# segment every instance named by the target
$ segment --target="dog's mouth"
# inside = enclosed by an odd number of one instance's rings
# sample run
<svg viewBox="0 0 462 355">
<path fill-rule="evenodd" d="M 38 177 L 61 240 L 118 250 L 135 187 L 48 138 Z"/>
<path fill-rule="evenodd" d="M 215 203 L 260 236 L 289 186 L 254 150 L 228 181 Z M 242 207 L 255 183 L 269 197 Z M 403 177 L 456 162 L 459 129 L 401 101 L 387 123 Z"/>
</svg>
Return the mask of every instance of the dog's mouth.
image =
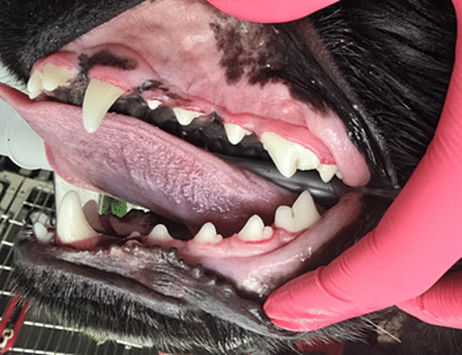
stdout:
<svg viewBox="0 0 462 355">
<path fill-rule="evenodd" d="M 356 193 L 345 194 L 333 207 L 318 205 L 309 192 L 292 192 L 252 172 L 235 166 L 221 157 L 230 156 L 274 163 L 283 178 L 288 179 L 298 170 L 316 170 L 327 185 L 333 179 L 342 179 L 348 186 L 364 186 L 370 179 L 370 173 L 363 155 L 351 140 L 344 123 L 333 108 L 316 97 L 311 101 L 296 99 L 295 90 L 285 79 L 263 78 L 254 66 L 270 68 L 270 63 L 261 62 L 271 35 L 259 25 L 241 22 L 225 16 L 201 1 L 174 6 L 168 1 L 144 2 L 35 63 L 28 83 L 29 97 L 2 85 L 0 91 L 5 100 L 12 104 L 45 141 L 48 159 L 55 172 L 73 184 L 148 208 L 151 212 L 135 210 L 122 217 L 98 215 L 93 201 L 81 208 L 76 194 L 68 194 L 58 208 L 56 228 L 35 225 L 34 240 L 23 240 L 19 263 L 53 264 L 54 269 L 71 270 L 77 265 L 88 278 L 100 273 L 125 280 L 161 295 L 163 299 L 186 298 L 191 276 L 177 260 L 183 259 L 192 274 L 205 278 L 201 270 L 232 282 L 241 295 L 262 301 L 276 288 L 294 277 L 331 259 L 327 246 L 357 217 L 361 207 L 361 196 Z M 244 58 L 238 53 L 231 57 L 226 39 L 230 29 L 241 31 L 238 51 L 252 54 Z M 177 286 L 158 275 L 178 276 Z M 176 249 L 175 262 L 169 262 L 172 248 Z M 258 34 L 258 40 L 249 34 Z"/>
</svg>

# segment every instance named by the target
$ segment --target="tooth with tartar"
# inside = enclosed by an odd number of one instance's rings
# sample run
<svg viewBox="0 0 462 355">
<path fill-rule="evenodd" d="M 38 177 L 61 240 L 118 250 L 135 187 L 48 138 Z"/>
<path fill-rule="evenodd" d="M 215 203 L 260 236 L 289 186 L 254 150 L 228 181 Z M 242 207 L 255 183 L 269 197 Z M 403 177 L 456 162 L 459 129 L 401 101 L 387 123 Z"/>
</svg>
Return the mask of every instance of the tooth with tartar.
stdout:
<svg viewBox="0 0 462 355">
<path fill-rule="evenodd" d="M 247 130 L 246 130 L 239 126 L 235 124 L 227 123 L 225 123 L 224 126 L 226 134 L 228 139 L 231 144 L 236 145 L 240 143 L 245 136 L 250 135 L 253 133 Z"/>
<path fill-rule="evenodd" d="M 239 239 L 250 242 L 254 241 L 258 241 L 265 240 L 271 238 L 273 232 L 272 228 L 268 226 L 264 226 L 264 223 L 261 218 L 257 215 L 253 215 L 247 222 L 238 234 Z"/>
<path fill-rule="evenodd" d="M 293 233 L 302 231 L 308 228 L 320 220 L 321 217 L 315 205 L 312 197 L 308 191 L 304 191 L 293 204 L 292 209 L 288 206 L 281 206 L 276 210 L 275 217 L 275 225 L 279 228 L 281 228 Z"/>
<path fill-rule="evenodd" d="M 152 230 L 148 236 L 151 241 L 169 241 L 174 240 L 169 233 L 167 228 L 165 225 L 161 224 L 157 224 Z"/>
<path fill-rule="evenodd" d="M 100 126 L 104 117 L 110 108 L 115 102 L 125 91 L 122 89 L 107 82 L 105 82 L 95 79 L 91 79 L 85 93 L 82 109 L 82 115 L 84 128 L 89 133 L 94 133 Z"/>
<path fill-rule="evenodd" d="M 157 109 L 162 103 L 161 101 L 157 100 L 147 100 L 147 104 L 150 109 L 153 110 Z"/>
<path fill-rule="evenodd" d="M 76 191 L 69 191 L 63 198 L 58 209 L 57 220 L 57 235 L 64 244 L 68 244 L 73 242 L 87 239 L 98 235 L 99 233 L 94 230 L 87 221 L 83 212 L 79 195 Z"/>
<path fill-rule="evenodd" d="M 338 167 L 335 165 L 320 164 L 317 168 L 317 172 L 318 171 L 323 182 L 327 183 L 331 181 L 338 171 Z"/>
<path fill-rule="evenodd" d="M 266 132 L 261 135 L 260 140 L 262 143 L 264 148 L 268 153 L 281 174 L 286 177 L 290 177 L 295 174 L 296 170 L 307 170 L 316 169 L 320 164 L 319 158 L 310 150 L 297 143 L 292 142 L 272 132 Z"/>
<path fill-rule="evenodd" d="M 41 94 L 42 86 L 42 82 L 43 74 L 39 70 L 35 69 L 32 73 L 27 84 L 27 88 L 29 97 L 32 100 L 39 96 Z"/>
<path fill-rule="evenodd" d="M 181 125 L 186 126 L 190 124 L 194 119 L 201 116 L 202 114 L 198 112 L 194 111 L 187 110 L 179 107 L 176 107 L 172 109 L 178 121 Z"/>
<path fill-rule="evenodd" d="M 73 70 L 61 67 L 49 63 L 44 66 L 43 71 L 42 88 L 48 91 L 52 91 L 62 85 L 66 84 L 69 79 L 73 76 Z"/>
<path fill-rule="evenodd" d="M 222 241 L 223 237 L 217 233 L 215 226 L 210 222 L 206 222 L 201 228 L 194 238 L 195 241 L 202 243 L 209 243 L 216 244 Z"/>
</svg>

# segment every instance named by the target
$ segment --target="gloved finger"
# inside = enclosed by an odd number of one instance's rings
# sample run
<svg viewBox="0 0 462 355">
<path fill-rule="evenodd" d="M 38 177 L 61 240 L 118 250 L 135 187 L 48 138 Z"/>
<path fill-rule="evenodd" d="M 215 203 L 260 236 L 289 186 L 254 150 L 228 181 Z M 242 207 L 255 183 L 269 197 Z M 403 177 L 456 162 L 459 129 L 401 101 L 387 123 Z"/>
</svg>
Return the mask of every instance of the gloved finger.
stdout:
<svg viewBox="0 0 462 355">
<path fill-rule="evenodd" d="M 461 300 L 462 290 L 462 272 L 458 272 L 444 277 L 427 291 L 421 295 L 412 299 L 398 304 L 397 306 L 404 311 L 414 316 L 427 323 L 435 325 L 462 329 L 462 304 Z"/>
<path fill-rule="evenodd" d="M 302 18 L 332 4 L 339 0 L 287 0 L 283 1 L 279 0 L 206 0 L 210 3 L 222 11 L 228 14 L 241 19 L 250 21 L 266 23 L 276 23 L 292 21 Z"/>
</svg>

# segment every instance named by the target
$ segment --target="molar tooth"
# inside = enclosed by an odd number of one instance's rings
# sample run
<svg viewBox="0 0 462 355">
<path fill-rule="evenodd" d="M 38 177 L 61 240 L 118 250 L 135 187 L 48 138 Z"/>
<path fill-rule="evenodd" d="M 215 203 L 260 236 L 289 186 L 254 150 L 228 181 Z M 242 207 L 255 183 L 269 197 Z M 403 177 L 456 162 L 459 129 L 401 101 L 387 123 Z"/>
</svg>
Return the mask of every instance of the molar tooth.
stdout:
<svg viewBox="0 0 462 355">
<path fill-rule="evenodd" d="M 90 238 L 99 234 L 90 226 L 85 217 L 81 206 L 81 202 L 77 192 L 71 190 L 64 196 L 58 209 L 57 222 L 57 234 L 61 241 L 66 244 Z"/>
<path fill-rule="evenodd" d="M 150 109 L 153 110 L 157 109 L 162 103 L 161 101 L 157 100 L 147 100 L 147 104 Z"/>
<path fill-rule="evenodd" d="M 317 168 L 317 170 L 319 173 L 323 182 L 327 183 L 331 181 L 331 179 L 335 176 L 338 171 L 338 167 L 335 165 L 320 164 Z"/>
<path fill-rule="evenodd" d="M 84 127 L 88 133 L 95 133 L 109 109 L 114 103 L 124 92 L 124 90 L 107 82 L 105 82 L 95 79 L 91 79 L 84 97 L 82 109 L 82 115 Z"/>
<path fill-rule="evenodd" d="M 281 206 L 276 210 L 275 219 L 275 224 L 278 228 L 282 228 L 290 232 L 294 233 L 302 231 L 308 228 L 320 220 L 321 217 L 317 210 L 312 197 L 308 191 L 304 191 L 293 204 L 292 208 L 285 206 Z"/>
<path fill-rule="evenodd" d="M 297 143 L 292 142 L 272 132 L 266 132 L 261 135 L 260 140 L 262 143 L 265 150 L 267 150 L 274 163 L 282 175 L 286 177 L 290 177 L 295 174 L 296 170 L 309 170 L 317 168 L 320 164 L 319 158 L 310 150 Z"/>
<path fill-rule="evenodd" d="M 43 74 L 42 85 L 44 89 L 48 91 L 52 91 L 59 87 L 59 86 L 63 85 L 71 78 L 73 74 L 73 70 L 57 66 L 48 62 L 43 69 Z"/>
<path fill-rule="evenodd" d="M 201 114 L 201 113 L 184 109 L 179 107 L 176 107 L 172 109 L 178 121 L 181 125 L 186 126 L 190 124 L 194 119 L 202 115 Z"/>
<path fill-rule="evenodd" d="M 217 233 L 215 226 L 210 222 L 206 222 L 201 228 L 194 238 L 195 241 L 202 243 L 209 243 L 216 244 L 222 241 L 223 237 Z"/>
<path fill-rule="evenodd" d="M 157 224 L 152 230 L 149 234 L 148 237 L 151 241 L 169 241 L 174 240 L 169 233 L 167 228 L 165 225 L 161 224 Z"/>
<path fill-rule="evenodd" d="M 226 133 L 228 139 L 231 144 L 236 145 L 240 143 L 245 136 L 250 135 L 253 133 L 247 130 L 246 130 L 239 126 L 235 124 L 227 123 L 225 123 L 224 126 Z"/>
<path fill-rule="evenodd" d="M 264 226 L 262 219 L 257 215 L 253 215 L 247 222 L 238 234 L 239 239 L 246 241 L 259 241 L 268 239 L 272 236 L 273 232 L 272 228 L 268 226 Z"/>
<path fill-rule="evenodd" d="M 31 99 L 32 100 L 39 96 L 41 94 L 43 74 L 37 69 L 35 69 L 32 73 L 27 84 L 27 88 L 30 100 Z"/>
</svg>

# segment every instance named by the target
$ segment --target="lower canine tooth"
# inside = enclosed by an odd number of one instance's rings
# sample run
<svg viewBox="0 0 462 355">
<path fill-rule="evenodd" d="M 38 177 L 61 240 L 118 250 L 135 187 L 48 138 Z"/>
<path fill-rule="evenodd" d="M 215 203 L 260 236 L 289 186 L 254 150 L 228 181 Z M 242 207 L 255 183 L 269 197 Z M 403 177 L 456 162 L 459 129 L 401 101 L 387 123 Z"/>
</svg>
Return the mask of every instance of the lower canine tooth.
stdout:
<svg viewBox="0 0 462 355">
<path fill-rule="evenodd" d="M 199 113 L 194 111 L 190 111 L 182 108 L 176 107 L 172 109 L 178 121 L 181 125 L 186 126 L 190 124 L 193 120 L 202 115 Z"/>
<path fill-rule="evenodd" d="M 43 73 L 36 69 L 32 72 L 32 73 L 27 84 L 27 88 L 30 100 L 31 99 L 32 100 L 39 96 L 41 94 Z"/>
<path fill-rule="evenodd" d="M 86 91 L 82 108 L 82 118 L 84 127 L 88 133 L 95 133 L 109 109 L 124 92 L 124 90 L 109 83 L 95 79 L 91 79 Z"/>
<path fill-rule="evenodd" d="M 317 210 L 312 197 L 308 191 L 304 191 L 293 204 L 292 208 L 285 206 L 281 206 L 276 210 L 275 219 L 275 224 L 278 228 L 282 228 L 290 232 L 294 233 L 302 231 L 308 228 L 321 219 L 319 212 Z"/>
<path fill-rule="evenodd" d="M 162 224 L 157 224 L 153 229 L 148 236 L 152 241 L 168 241 L 173 240 L 173 239 L 169 233 L 168 230 L 166 226 Z"/>
<path fill-rule="evenodd" d="M 60 240 L 65 244 L 87 239 L 98 235 L 99 233 L 94 230 L 87 221 L 82 210 L 81 203 L 78 193 L 74 191 L 69 191 L 63 198 L 58 210 L 57 221 L 57 233 Z"/>
<path fill-rule="evenodd" d="M 235 145 L 239 144 L 246 135 L 249 135 L 253 133 L 249 131 L 244 129 L 236 124 L 227 123 L 225 124 L 224 125 L 225 131 L 228 139 L 231 144 Z"/>
<path fill-rule="evenodd" d="M 203 243 L 211 243 L 216 244 L 222 241 L 223 237 L 217 233 L 215 226 L 210 222 L 206 222 L 201 228 L 194 238 L 195 241 Z"/>
<path fill-rule="evenodd" d="M 271 227 L 265 226 L 261 218 L 257 215 L 253 215 L 247 222 L 240 232 L 238 234 L 239 239 L 246 241 L 259 241 L 263 240 L 268 239 L 272 236 L 273 231 Z"/>
<path fill-rule="evenodd" d="M 43 70 L 43 74 L 42 85 L 44 89 L 48 91 L 52 91 L 62 85 L 66 84 L 69 79 L 73 76 L 73 70 L 64 68 L 49 63 L 44 66 Z"/>
</svg>

